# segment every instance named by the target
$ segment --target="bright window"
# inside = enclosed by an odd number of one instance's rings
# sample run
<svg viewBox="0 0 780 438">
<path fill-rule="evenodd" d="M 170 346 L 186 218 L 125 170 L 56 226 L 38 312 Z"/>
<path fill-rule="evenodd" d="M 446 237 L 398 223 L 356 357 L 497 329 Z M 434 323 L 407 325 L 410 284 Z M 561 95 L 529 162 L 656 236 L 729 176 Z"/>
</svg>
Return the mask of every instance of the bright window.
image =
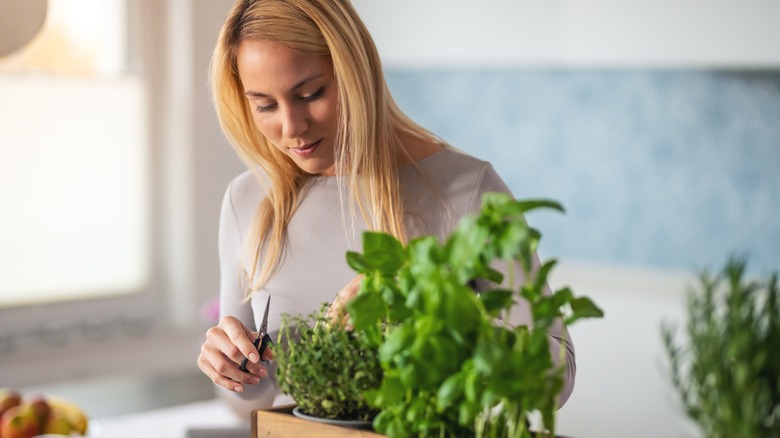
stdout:
<svg viewBox="0 0 780 438">
<path fill-rule="evenodd" d="M 49 0 L 49 11 L 42 31 L 24 48 L 0 59 L 0 242 L 0 307 L 118 295 L 146 290 L 150 276 L 150 173 L 145 86 L 141 75 L 131 73 L 129 26 L 126 0 Z"/>
</svg>

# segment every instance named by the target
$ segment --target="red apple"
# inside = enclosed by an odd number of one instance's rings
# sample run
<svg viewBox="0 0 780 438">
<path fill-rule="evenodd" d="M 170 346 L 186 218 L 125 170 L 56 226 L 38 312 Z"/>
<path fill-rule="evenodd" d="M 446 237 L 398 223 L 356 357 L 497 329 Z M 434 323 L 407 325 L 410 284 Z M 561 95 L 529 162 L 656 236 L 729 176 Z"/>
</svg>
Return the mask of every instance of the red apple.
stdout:
<svg viewBox="0 0 780 438">
<path fill-rule="evenodd" d="M 30 414 L 30 411 L 26 411 L 20 406 L 16 406 L 7 410 L 0 418 L 0 437 L 5 438 L 31 438 L 40 432 L 36 418 Z"/>
<path fill-rule="evenodd" d="M 0 417 L 7 410 L 13 407 L 18 406 L 21 402 L 21 394 L 15 390 L 10 388 L 0 388 Z"/>
</svg>

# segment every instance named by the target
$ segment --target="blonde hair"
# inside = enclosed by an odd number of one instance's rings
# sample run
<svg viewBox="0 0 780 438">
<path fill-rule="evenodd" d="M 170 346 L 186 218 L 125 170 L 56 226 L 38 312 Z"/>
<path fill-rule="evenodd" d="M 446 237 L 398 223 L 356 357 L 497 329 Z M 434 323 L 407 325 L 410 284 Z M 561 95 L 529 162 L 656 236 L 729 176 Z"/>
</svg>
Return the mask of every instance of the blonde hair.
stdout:
<svg viewBox="0 0 780 438">
<path fill-rule="evenodd" d="M 288 157 L 271 144 L 257 129 L 238 74 L 236 59 L 239 43 L 247 39 L 279 42 L 301 53 L 331 56 L 338 91 L 339 117 L 335 147 L 335 167 L 338 175 L 342 175 L 349 190 L 349 204 L 353 219 L 355 215 L 353 205 L 357 205 L 369 228 L 389 233 L 405 242 L 406 238 L 398 178 L 397 153 L 407 154 L 397 134 L 402 130 L 418 137 L 439 141 L 434 136 L 404 115 L 393 101 L 386 84 L 377 50 L 367 29 L 348 0 L 236 0 L 222 28 L 213 56 L 210 74 L 214 103 L 220 124 L 227 138 L 245 164 L 254 171 L 261 182 L 258 166 L 266 173 L 271 183 L 265 198 L 258 208 L 244 248 L 244 264 L 245 298 L 249 298 L 266 283 L 280 262 L 285 242 L 285 230 L 297 207 L 301 191 L 310 175 L 306 174 Z M 256 271 L 264 248 L 265 252 L 260 272 Z"/>
</svg>

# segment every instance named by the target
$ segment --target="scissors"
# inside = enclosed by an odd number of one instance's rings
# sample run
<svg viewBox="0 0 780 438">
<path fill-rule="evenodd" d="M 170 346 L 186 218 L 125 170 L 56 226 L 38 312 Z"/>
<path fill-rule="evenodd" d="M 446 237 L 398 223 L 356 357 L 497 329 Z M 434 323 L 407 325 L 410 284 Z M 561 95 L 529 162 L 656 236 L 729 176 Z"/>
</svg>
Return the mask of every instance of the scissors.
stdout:
<svg viewBox="0 0 780 438">
<path fill-rule="evenodd" d="M 274 344 L 267 332 L 270 302 L 271 297 L 269 295 L 266 306 L 263 319 L 256 338 L 253 342 L 254 347 L 258 349 L 259 357 L 262 359 L 263 354 L 269 344 Z M 242 361 L 239 369 L 244 372 L 248 372 L 246 368 L 248 358 L 245 357 Z"/>
</svg>

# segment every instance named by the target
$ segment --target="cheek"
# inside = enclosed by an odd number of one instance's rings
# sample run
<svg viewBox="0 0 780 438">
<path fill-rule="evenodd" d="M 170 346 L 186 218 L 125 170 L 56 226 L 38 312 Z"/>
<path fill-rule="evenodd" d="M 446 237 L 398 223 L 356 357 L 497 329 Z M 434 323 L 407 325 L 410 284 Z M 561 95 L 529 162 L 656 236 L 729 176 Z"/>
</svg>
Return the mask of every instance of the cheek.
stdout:
<svg viewBox="0 0 780 438">
<path fill-rule="evenodd" d="M 269 118 L 264 117 L 256 115 L 253 120 L 255 125 L 259 132 L 269 140 L 276 145 L 277 141 L 280 136 L 280 131 L 277 127 L 275 123 Z"/>
<path fill-rule="evenodd" d="M 321 105 L 317 105 L 312 108 L 312 117 L 327 130 L 332 132 L 337 129 L 338 109 L 335 99 L 331 100 L 322 101 Z"/>
</svg>

